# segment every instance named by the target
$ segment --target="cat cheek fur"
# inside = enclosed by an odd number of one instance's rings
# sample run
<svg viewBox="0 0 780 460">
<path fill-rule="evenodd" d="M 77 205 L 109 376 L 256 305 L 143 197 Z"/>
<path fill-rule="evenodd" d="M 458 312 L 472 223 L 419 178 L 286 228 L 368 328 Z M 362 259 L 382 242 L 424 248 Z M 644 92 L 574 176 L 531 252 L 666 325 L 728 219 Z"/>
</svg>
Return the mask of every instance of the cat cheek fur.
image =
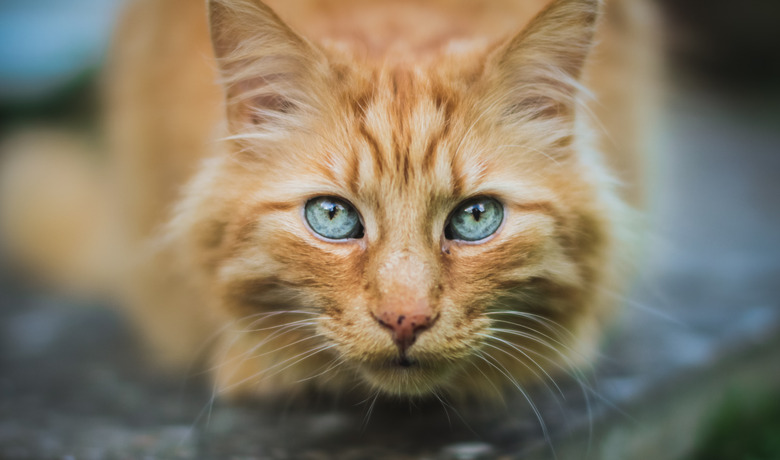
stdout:
<svg viewBox="0 0 780 460">
<path fill-rule="evenodd" d="M 441 390 L 478 396 L 514 383 L 504 373 L 519 381 L 536 378 L 528 363 L 540 360 L 566 366 L 587 356 L 605 311 L 601 290 L 606 289 L 612 264 L 615 218 L 621 207 L 597 158 L 578 133 L 580 74 L 592 40 L 597 1 L 557 0 L 524 31 L 502 45 L 461 57 L 446 55 L 426 64 L 374 64 L 333 49 L 313 45 L 288 28 L 269 8 L 257 0 L 213 0 L 209 2 L 213 42 L 225 90 L 229 132 L 221 155 L 209 161 L 188 188 L 171 225 L 170 237 L 184 243 L 182 253 L 199 268 L 206 304 L 218 312 L 224 324 L 215 354 L 217 383 L 224 393 L 272 393 L 298 390 L 300 381 L 339 391 L 357 375 L 362 383 L 387 393 L 414 396 Z M 308 198 L 329 194 L 349 200 L 360 211 L 367 231 L 361 240 L 330 243 L 314 236 L 304 224 L 301 209 Z M 495 236 L 479 245 L 443 240 L 443 229 L 451 209 L 468 197 L 494 195 L 506 208 L 505 222 Z M 389 309 L 403 309 L 413 302 L 423 306 L 431 322 L 402 357 L 390 331 L 378 319 Z"/>
</svg>

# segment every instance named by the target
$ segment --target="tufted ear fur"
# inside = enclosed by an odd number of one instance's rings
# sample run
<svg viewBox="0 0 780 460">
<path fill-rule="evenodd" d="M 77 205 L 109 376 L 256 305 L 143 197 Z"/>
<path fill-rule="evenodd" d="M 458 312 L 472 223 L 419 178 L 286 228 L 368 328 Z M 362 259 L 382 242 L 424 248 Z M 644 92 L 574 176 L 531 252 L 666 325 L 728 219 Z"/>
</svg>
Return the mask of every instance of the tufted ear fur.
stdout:
<svg viewBox="0 0 780 460">
<path fill-rule="evenodd" d="M 492 103 L 498 103 L 503 117 L 510 122 L 523 122 L 554 119 L 572 120 L 577 95 L 580 90 L 579 78 L 592 45 L 598 12 L 598 0 L 556 0 L 536 17 L 523 31 L 494 53 L 488 72 L 493 93 L 489 99 Z"/>
<path fill-rule="evenodd" d="M 327 62 L 322 54 L 307 41 L 292 30 L 267 6 L 259 0 L 208 0 L 211 38 L 226 95 L 229 128 L 235 133 L 268 129 L 290 128 L 300 123 L 301 116 L 318 108 L 317 89 L 323 85 Z"/>
</svg>

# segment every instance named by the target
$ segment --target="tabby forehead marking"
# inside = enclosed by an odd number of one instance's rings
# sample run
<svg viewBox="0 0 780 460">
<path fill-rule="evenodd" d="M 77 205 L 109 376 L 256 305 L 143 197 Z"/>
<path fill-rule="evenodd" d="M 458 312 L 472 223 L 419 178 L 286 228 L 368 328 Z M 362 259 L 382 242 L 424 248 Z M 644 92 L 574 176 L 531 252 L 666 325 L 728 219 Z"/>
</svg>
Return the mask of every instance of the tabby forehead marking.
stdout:
<svg viewBox="0 0 780 460">
<path fill-rule="evenodd" d="M 408 189 L 413 182 L 437 186 L 448 185 L 450 195 L 460 196 L 464 188 L 462 167 L 453 157 L 455 152 L 445 153 L 446 140 L 451 133 L 452 122 L 457 104 L 441 85 L 419 80 L 412 70 L 404 69 L 395 69 L 376 77 L 379 81 L 375 83 L 371 90 L 352 98 L 352 113 L 355 118 L 355 132 L 365 144 L 373 168 L 360 168 L 361 158 L 354 158 L 359 150 L 354 152 L 344 173 L 344 180 L 350 191 L 356 195 L 371 184 L 376 184 L 384 179 L 392 182 L 398 191 Z M 448 177 L 431 175 L 447 171 Z M 437 169 L 437 162 L 442 162 L 443 169 Z"/>
<path fill-rule="evenodd" d="M 369 150 L 372 156 L 376 174 L 378 175 L 382 175 L 385 169 L 384 162 L 384 156 L 377 140 L 369 131 L 365 124 L 361 122 L 359 126 L 359 132 L 369 145 Z"/>
</svg>

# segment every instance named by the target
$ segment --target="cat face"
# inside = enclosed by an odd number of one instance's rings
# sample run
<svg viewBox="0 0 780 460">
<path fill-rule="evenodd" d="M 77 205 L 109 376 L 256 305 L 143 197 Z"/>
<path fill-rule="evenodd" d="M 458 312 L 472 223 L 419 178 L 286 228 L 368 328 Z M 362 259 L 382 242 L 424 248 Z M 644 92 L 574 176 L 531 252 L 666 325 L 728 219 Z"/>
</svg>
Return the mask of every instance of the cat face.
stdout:
<svg viewBox="0 0 780 460">
<path fill-rule="evenodd" d="M 210 161 L 190 188 L 180 212 L 196 222 L 191 236 L 216 306 L 235 326 L 226 334 L 221 379 L 225 388 L 249 387 L 283 389 L 302 379 L 326 386 L 353 379 L 389 394 L 420 395 L 442 390 L 473 392 L 515 384 L 588 353 L 570 349 L 573 343 L 588 343 L 600 311 L 598 292 L 609 256 L 611 198 L 600 167 L 575 132 L 577 81 L 592 35 L 595 2 L 564 0 L 554 3 L 520 35 L 504 44 L 458 56 L 445 54 L 427 63 L 390 62 L 374 63 L 306 43 L 258 1 L 211 1 L 212 37 L 225 81 L 229 133 L 222 155 Z"/>
</svg>

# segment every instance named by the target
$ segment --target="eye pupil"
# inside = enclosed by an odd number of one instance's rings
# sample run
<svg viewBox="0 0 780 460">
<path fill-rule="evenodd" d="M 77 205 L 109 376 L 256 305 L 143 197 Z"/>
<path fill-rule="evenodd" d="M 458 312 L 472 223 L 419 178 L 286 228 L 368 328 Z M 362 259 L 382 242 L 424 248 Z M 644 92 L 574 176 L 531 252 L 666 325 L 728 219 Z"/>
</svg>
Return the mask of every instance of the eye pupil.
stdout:
<svg viewBox="0 0 780 460">
<path fill-rule="evenodd" d="M 477 222 L 479 222 L 481 214 L 484 212 L 484 207 L 481 205 L 476 205 L 471 208 L 471 213 L 473 217 L 473 219 Z"/>
<path fill-rule="evenodd" d="M 337 206 L 334 204 L 329 204 L 329 206 L 327 207 L 329 219 L 331 220 L 335 217 L 338 212 Z"/>
</svg>

